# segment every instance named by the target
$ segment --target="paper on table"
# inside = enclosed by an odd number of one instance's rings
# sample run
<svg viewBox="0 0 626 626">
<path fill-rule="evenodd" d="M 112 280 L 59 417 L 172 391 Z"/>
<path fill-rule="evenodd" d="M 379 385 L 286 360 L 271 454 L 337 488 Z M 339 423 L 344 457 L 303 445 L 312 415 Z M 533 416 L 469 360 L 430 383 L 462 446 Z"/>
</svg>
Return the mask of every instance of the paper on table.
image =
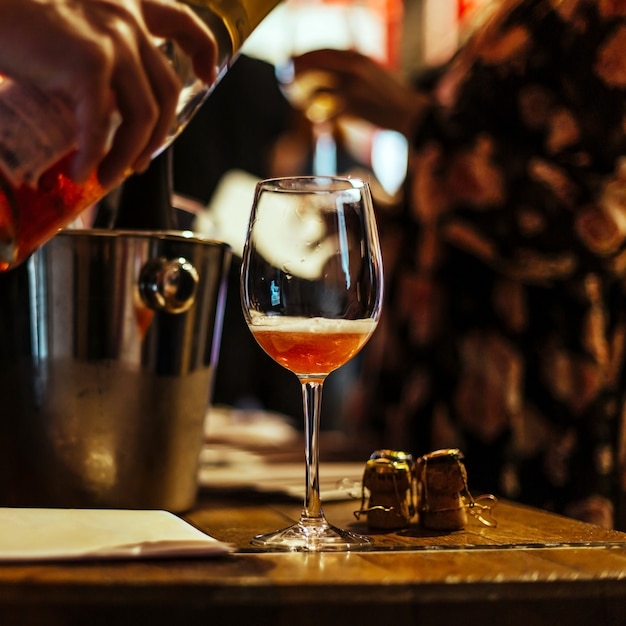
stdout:
<svg viewBox="0 0 626 626">
<path fill-rule="evenodd" d="M 253 489 L 260 492 L 281 493 L 299 499 L 305 498 L 305 467 L 303 462 L 296 463 L 264 462 L 262 458 L 251 453 L 234 449 L 220 448 L 222 449 L 204 450 L 198 478 L 200 487 L 219 489 Z M 363 464 L 357 463 L 326 462 L 320 465 L 319 476 L 322 501 L 332 501 L 356 499 L 361 498 Z"/>
<path fill-rule="evenodd" d="M 233 547 L 207 535 L 171 513 L 158 510 L 77 509 L 0 508 L 0 561 L 20 561 L 146 558 L 190 556 L 218 556 L 233 552 Z"/>
<path fill-rule="evenodd" d="M 237 409 L 226 406 L 214 405 L 208 409 L 205 421 L 205 439 L 212 441 L 228 442 L 238 446 L 244 446 L 252 448 L 293 445 L 298 441 L 298 434 L 288 417 L 280 413 L 249 409 Z"/>
</svg>

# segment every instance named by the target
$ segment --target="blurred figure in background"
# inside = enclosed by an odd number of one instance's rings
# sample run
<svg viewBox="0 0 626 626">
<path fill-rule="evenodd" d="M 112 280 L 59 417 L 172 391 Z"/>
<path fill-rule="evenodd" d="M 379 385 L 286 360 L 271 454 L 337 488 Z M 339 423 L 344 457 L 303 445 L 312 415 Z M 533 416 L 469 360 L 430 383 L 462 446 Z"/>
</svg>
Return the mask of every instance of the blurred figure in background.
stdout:
<svg viewBox="0 0 626 626">
<path fill-rule="evenodd" d="M 250 210 L 252 197 L 246 194 L 257 179 L 274 176 L 273 155 L 276 144 L 284 134 L 291 132 L 295 114 L 279 90 L 274 68 L 270 63 L 245 55 L 240 56 L 173 146 L 173 186 L 175 192 L 199 202 L 203 207 L 208 206 L 223 184 L 243 185 L 243 195 L 229 195 L 226 204 L 233 221 L 231 230 L 239 229 L 242 242 L 245 235 L 245 223 Z M 230 271 L 220 354 L 214 385 L 213 402 L 243 409 L 264 409 L 299 417 L 302 411 L 300 389 L 293 383 L 292 374 L 270 359 L 254 340 L 244 321 L 239 294 L 240 250 L 236 249 L 236 242 L 232 241 L 234 256 Z M 212 217 L 209 211 L 195 217 L 197 221 L 193 226 L 210 236 L 212 228 L 204 222 Z"/>
<path fill-rule="evenodd" d="M 211 95 L 174 144 L 174 187 L 176 191 L 190 196 L 207 205 L 224 175 L 233 170 L 245 171 L 255 177 L 264 178 L 273 175 L 273 154 L 276 142 L 294 125 L 295 114 L 285 99 L 279 88 L 273 64 L 242 54 L 237 59 Z"/>
<path fill-rule="evenodd" d="M 300 386 L 293 380 L 293 374 L 279 365 L 258 346 L 244 321 L 239 295 L 240 261 L 255 184 L 258 179 L 279 176 L 311 174 L 313 153 L 311 124 L 300 111 L 292 108 L 283 94 L 273 64 L 242 54 L 173 146 L 173 187 L 178 197 L 185 196 L 202 209 L 197 214 L 179 211 L 179 221 L 186 220 L 181 226 L 227 241 L 233 248 L 234 256 L 230 271 L 221 347 L 213 393 L 213 404 L 245 409 L 277 412 L 292 417 L 297 428 L 302 428 L 302 402 Z M 344 398 L 342 373 L 331 377 L 324 394 L 322 429 L 336 429 Z M 344 150 L 339 148 L 339 166 L 344 170 L 355 166 L 355 160 Z"/>
<path fill-rule="evenodd" d="M 624 359 L 626 315 L 626 3 L 607 0 L 504 0 L 441 72 L 430 90 L 418 92 L 399 83 L 372 61 L 356 53 L 324 50 L 309 53 L 296 60 L 296 71 L 321 70 L 335 75 L 338 92 L 346 104 L 343 112 L 405 133 L 412 145 L 405 207 L 396 215 L 381 215 L 380 224 L 388 285 L 383 320 L 366 351 L 362 380 L 347 418 L 351 437 L 367 453 L 378 447 L 397 448 L 419 455 L 441 447 L 457 447 L 464 451 L 470 486 L 606 526 L 614 525 L 621 485 L 615 469 L 620 462 L 618 446 L 624 404 Z"/>
</svg>

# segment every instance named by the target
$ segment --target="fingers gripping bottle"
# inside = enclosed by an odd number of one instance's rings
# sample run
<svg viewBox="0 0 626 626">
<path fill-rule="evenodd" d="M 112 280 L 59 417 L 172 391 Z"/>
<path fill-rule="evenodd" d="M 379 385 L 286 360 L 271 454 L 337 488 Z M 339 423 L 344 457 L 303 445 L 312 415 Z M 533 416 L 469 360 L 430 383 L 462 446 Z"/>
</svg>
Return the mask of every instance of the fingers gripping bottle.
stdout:
<svg viewBox="0 0 626 626">
<path fill-rule="evenodd" d="M 72 113 L 61 98 L 51 98 L 34 88 L 0 76 L 0 271 L 5 271 L 21 263 L 37 248 L 76 218 L 81 212 L 103 197 L 109 190 L 101 187 L 94 172 L 85 183 L 76 184 L 69 175 L 71 160 L 76 148 Z M 184 0 L 209 26 L 217 41 L 218 78 L 212 85 L 203 84 L 194 74 L 190 60 L 171 42 L 163 42 L 160 47 L 174 67 L 183 85 L 178 104 L 176 122 L 164 144 L 154 155 L 159 154 L 172 143 L 228 69 L 246 39 L 281 0 Z"/>
</svg>

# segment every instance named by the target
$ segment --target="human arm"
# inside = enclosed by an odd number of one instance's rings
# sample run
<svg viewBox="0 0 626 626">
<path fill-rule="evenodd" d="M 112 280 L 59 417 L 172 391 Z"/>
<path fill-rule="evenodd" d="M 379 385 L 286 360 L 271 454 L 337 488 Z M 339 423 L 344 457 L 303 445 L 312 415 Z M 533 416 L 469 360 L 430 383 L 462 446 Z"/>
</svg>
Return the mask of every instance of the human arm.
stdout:
<svg viewBox="0 0 626 626">
<path fill-rule="evenodd" d="M 173 0 L 0 0 L 0 74 L 35 85 L 43 92 L 65 99 L 75 116 L 78 150 L 73 162 L 72 173 L 76 180 L 83 181 L 96 167 L 101 184 L 106 187 L 118 181 L 128 170 L 141 171 L 147 167 L 151 155 L 163 142 L 174 120 L 176 104 L 181 86 L 174 72 L 154 42 L 154 37 L 172 39 L 191 57 L 196 73 L 201 80 L 211 83 L 215 74 L 216 43 L 210 31 L 186 6 Z M 121 121 L 111 140 L 111 117 L 114 109 L 120 114 Z"/>
<path fill-rule="evenodd" d="M 296 74 L 303 74 L 310 71 L 321 71 L 333 78 L 333 89 L 344 106 L 341 113 L 363 119 L 382 128 L 398 131 L 407 137 L 411 137 L 415 128 L 430 106 L 430 99 L 428 95 L 417 91 L 404 83 L 391 72 L 369 57 L 352 50 L 341 50 L 324 49 L 308 52 L 294 59 L 294 67 Z"/>
</svg>

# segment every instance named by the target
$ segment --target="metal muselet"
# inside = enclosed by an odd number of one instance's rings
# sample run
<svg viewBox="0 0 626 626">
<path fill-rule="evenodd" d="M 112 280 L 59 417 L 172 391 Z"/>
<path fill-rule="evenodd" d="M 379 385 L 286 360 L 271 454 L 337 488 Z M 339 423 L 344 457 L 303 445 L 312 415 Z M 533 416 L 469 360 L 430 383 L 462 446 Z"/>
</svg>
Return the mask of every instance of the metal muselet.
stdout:
<svg viewBox="0 0 626 626">
<path fill-rule="evenodd" d="M 435 451 L 424 455 L 417 460 L 415 468 L 419 522 L 425 528 L 440 530 L 460 530 L 466 526 L 468 513 L 487 526 L 495 527 L 498 523 L 491 517 L 491 510 L 497 501 L 492 494 L 482 495 L 474 499 L 469 489 L 466 469 L 463 462 L 464 457 L 461 451 L 455 448 L 449 448 Z"/>
<path fill-rule="evenodd" d="M 362 514 L 367 514 L 367 523 L 370 528 L 385 529 L 389 530 L 394 529 L 406 528 L 415 513 L 415 504 L 412 474 L 413 460 L 411 455 L 401 451 L 387 450 L 376 450 L 370 457 L 366 464 L 362 484 L 361 508 L 353 514 L 358 520 Z M 366 488 L 369 492 L 369 500 L 365 509 Z"/>
</svg>

